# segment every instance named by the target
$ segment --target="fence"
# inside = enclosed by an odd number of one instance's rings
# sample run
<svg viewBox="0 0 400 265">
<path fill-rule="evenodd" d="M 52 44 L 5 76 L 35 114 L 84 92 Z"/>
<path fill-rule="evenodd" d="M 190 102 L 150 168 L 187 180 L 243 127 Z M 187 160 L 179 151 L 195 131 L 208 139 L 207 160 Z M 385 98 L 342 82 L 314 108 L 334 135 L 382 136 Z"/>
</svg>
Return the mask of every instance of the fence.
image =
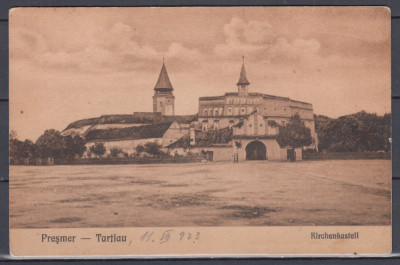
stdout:
<svg viewBox="0 0 400 265">
<path fill-rule="evenodd" d="M 19 159 L 13 158 L 15 159 L 11 158 L 10 159 L 9 161 L 10 165 L 39 165 L 37 166 L 45 165 L 50 166 L 55 164 L 55 162 L 54 158 L 48 157 L 50 158 L 17 158 Z"/>
</svg>

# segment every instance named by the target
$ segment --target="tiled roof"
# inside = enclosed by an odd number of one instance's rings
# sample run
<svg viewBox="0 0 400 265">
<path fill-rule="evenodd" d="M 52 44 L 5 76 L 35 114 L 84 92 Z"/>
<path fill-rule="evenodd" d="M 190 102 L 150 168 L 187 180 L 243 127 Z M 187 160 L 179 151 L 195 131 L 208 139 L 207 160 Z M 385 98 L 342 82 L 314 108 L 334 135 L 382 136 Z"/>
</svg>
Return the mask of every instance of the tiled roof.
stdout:
<svg viewBox="0 0 400 265">
<path fill-rule="evenodd" d="M 179 123 L 189 123 L 192 121 L 196 120 L 196 115 L 189 115 L 177 116 L 179 115 L 171 116 L 161 115 L 160 113 L 148 112 L 136 112 L 132 115 L 105 115 L 95 118 L 86 119 L 80 120 L 70 123 L 64 131 L 70 129 L 75 129 L 90 125 L 103 124 L 127 124 L 142 123 L 140 124 L 146 123 L 150 124 L 155 123 L 161 123 L 177 121 Z"/>
<path fill-rule="evenodd" d="M 232 139 L 232 130 L 228 128 L 224 128 L 219 130 L 210 130 L 206 131 L 196 130 L 195 133 L 195 145 L 192 147 L 209 147 L 216 146 L 229 143 Z M 171 148 L 177 148 L 181 147 L 186 148 L 190 146 L 189 135 L 185 135 L 177 141 L 166 147 Z"/>
<path fill-rule="evenodd" d="M 169 128 L 173 122 L 166 122 L 168 123 L 163 123 L 147 125 L 131 127 L 122 128 L 100 129 L 93 130 L 88 132 L 85 138 L 86 141 L 100 141 L 123 140 L 145 139 L 152 138 L 162 138 L 164 134 Z"/>
</svg>

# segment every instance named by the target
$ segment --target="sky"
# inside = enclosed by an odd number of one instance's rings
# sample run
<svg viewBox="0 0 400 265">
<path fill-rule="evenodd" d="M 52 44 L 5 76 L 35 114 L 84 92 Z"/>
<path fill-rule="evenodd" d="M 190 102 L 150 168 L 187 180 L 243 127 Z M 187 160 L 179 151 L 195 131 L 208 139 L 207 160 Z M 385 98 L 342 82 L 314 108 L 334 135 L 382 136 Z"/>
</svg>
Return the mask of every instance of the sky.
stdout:
<svg viewBox="0 0 400 265">
<path fill-rule="evenodd" d="M 144 8 L 17 8 L 10 11 L 10 130 L 15 130 L 19 138 L 35 140 L 47 129 L 63 130 L 70 123 L 76 120 L 110 114 L 131 114 L 138 111 L 152 111 L 152 95 L 164 58 L 169 77 L 174 88 L 175 102 L 175 115 L 197 114 L 199 97 L 221 95 L 227 92 L 235 92 L 244 55 L 247 76 L 250 83 L 249 91 L 288 97 L 313 104 L 314 113 L 329 116 L 333 118 L 363 110 L 381 115 L 391 112 L 390 39 L 390 10 L 382 7 L 162 7 Z"/>
</svg>

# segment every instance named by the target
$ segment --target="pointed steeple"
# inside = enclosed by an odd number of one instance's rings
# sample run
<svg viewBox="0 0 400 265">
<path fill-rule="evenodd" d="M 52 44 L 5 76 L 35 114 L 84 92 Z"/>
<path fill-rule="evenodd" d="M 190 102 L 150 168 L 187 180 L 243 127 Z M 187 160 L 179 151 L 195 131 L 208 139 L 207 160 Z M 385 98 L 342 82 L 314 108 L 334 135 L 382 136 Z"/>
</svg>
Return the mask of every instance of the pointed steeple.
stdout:
<svg viewBox="0 0 400 265">
<path fill-rule="evenodd" d="M 159 76 L 158 80 L 154 88 L 154 90 L 159 91 L 172 91 L 173 89 L 173 88 L 169 79 L 168 74 L 164 63 L 164 59 L 163 57 L 163 62 L 161 70 Z"/>
<path fill-rule="evenodd" d="M 246 76 L 246 73 L 244 63 L 244 56 L 242 57 L 243 61 L 242 66 L 240 74 L 239 80 L 237 84 L 238 86 L 241 85 L 248 85 L 250 84 Z"/>
<path fill-rule="evenodd" d="M 173 94 L 173 88 L 169 79 L 167 71 L 164 62 L 164 57 L 163 62 L 159 77 L 156 84 L 154 88 L 153 103 L 153 112 L 161 113 L 161 115 L 174 115 L 174 100 L 175 98 Z"/>
</svg>

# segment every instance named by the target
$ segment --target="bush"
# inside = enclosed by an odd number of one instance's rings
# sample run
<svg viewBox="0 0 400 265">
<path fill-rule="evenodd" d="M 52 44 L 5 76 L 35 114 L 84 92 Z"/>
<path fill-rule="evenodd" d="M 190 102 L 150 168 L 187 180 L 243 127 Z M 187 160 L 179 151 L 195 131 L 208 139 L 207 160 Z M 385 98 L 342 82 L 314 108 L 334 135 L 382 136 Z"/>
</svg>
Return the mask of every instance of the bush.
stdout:
<svg viewBox="0 0 400 265">
<path fill-rule="evenodd" d="M 89 149 L 89 154 L 92 154 L 96 156 L 96 157 L 100 157 L 104 155 L 106 151 L 106 149 L 104 145 L 105 144 L 101 142 L 97 142 L 99 143 L 96 143 L 92 146 Z M 88 155 L 90 156 L 92 155 Z"/>
<path fill-rule="evenodd" d="M 157 144 L 159 143 L 155 141 L 153 142 L 147 142 L 144 146 L 144 148 L 145 152 L 151 155 L 156 156 L 160 156 L 162 153 L 161 149 L 161 145 Z"/>
<path fill-rule="evenodd" d="M 117 158 L 120 154 L 124 154 L 123 153 L 122 149 L 116 147 L 112 147 L 110 150 L 110 157 L 115 158 Z"/>
<path fill-rule="evenodd" d="M 144 146 L 139 144 L 140 145 L 137 145 L 135 149 L 138 154 L 139 154 L 145 151 L 145 147 Z"/>
</svg>

